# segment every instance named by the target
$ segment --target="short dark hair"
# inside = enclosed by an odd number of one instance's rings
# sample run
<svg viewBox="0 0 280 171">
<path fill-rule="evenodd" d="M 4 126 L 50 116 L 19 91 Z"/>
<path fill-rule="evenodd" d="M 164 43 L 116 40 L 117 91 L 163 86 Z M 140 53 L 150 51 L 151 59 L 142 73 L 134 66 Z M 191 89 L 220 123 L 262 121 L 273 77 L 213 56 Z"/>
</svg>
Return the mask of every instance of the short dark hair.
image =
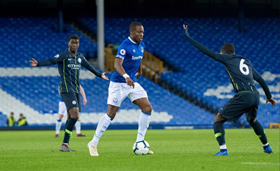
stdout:
<svg viewBox="0 0 280 171">
<path fill-rule="evenodd" d="M 233 44 L 229 43 L 225 43 L 222 47 L 221 49 L 221 53 L 230 54 L 234 54 L 235 52 L 235 46 Z"/>
<path fill-rule="evenodd" d="M 68 42 L 72 39 L 76 39 L 80 40 L 79 36 L 77 35 L 72 35 L 68 38 Z"/>
<path fill-rule="evenodd" d="M 132 22 L 129 27 L 129 28 L 130 31 L 134 31 L 136 28 L 136 26 L 144 26 L 139 22 Z"/>
</svg>

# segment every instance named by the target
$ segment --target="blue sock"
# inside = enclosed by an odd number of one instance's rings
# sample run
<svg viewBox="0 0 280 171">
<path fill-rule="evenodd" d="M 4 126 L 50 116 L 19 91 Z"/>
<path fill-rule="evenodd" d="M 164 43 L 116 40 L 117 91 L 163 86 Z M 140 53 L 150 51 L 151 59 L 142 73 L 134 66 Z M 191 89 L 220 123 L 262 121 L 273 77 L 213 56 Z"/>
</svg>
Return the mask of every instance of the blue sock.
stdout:
<svg viewBox="0 0 280 171">
<path fill-rule="evenodd" d="M 73 118 L 71 118 L 66 122 L 65 129 L 65 133 L 63 143 L 68 144 L 69 144 L 70 137 L 71 137 L 74 126 L 77 120 Z"/>
</svg>

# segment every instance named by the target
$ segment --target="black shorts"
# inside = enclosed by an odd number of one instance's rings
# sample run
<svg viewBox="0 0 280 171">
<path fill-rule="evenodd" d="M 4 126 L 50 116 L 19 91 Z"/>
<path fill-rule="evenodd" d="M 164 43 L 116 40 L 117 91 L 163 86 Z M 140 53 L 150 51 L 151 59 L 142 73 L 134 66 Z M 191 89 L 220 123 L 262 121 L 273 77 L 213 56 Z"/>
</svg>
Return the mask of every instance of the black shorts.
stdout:
<svg viewBox="0 0 280 171">
<path fill-rule="evenodd" d="M 233 121 L 234 122 L 236 121 L 245 113 L 246 118 L 248 122 L 251 120 L 256 118 L 257 117 L 257 113 L 259 102 L 260 95 L 258 91 L 252 91 L 254 92 L 248 91 L 241 91 L 236 94 L 219 110 L 219 114 L 220 114 L 229 121 Z"/>
<path fill-rule="evenodd" d="M 61 96 L 63 100 L 64 101 L 67 108 L 67 111 L 72 108 L 74 107 L 78 107 L 79 108 L 79 112 L 81 112 L 80 101 L 80 95 L 81 94 L 72 92 L 68 92 L 66 93 L 61 93 Z"/>
</svg>

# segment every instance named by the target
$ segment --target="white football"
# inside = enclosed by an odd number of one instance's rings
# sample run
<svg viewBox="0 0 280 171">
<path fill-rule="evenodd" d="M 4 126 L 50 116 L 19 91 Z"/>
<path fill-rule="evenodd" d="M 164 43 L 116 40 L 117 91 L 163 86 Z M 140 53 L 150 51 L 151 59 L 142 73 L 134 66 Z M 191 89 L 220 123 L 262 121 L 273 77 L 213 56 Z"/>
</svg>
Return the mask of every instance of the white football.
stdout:
<svg viewBox="0 0 280 171">
<path fill-rule="evenodd" d="M 136 142 L 135 142 L 133 146 L 133 152 L 137 155 L 144 155 L 148 154 L 149 150 L 150 150 L 150 146 L 149 146 L 148 142 L 147 142 L 144 140 Z"/>
</svg>

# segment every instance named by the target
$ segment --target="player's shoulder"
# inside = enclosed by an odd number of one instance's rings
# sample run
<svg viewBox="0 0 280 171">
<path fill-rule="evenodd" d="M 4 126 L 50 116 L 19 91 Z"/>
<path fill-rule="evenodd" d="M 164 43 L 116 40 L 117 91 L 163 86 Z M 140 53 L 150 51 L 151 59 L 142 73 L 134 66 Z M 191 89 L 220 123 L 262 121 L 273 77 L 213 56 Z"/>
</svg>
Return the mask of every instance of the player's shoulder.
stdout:
<svg viewBox="0 0 280 171">
<path fill-rule="evenodd" d="M 62 57 L 66 57 L 68 53 L 67 52 L 69 51 L 65 51 L 61 52 L 55 55 L 54 57 L 57 58 Z"/>
<path fill-rule="evenodd" d="M 84 56 L 81 52 L 77 52 L 77 56 L 82 58 L 86 58 Z"/>
</svg>

